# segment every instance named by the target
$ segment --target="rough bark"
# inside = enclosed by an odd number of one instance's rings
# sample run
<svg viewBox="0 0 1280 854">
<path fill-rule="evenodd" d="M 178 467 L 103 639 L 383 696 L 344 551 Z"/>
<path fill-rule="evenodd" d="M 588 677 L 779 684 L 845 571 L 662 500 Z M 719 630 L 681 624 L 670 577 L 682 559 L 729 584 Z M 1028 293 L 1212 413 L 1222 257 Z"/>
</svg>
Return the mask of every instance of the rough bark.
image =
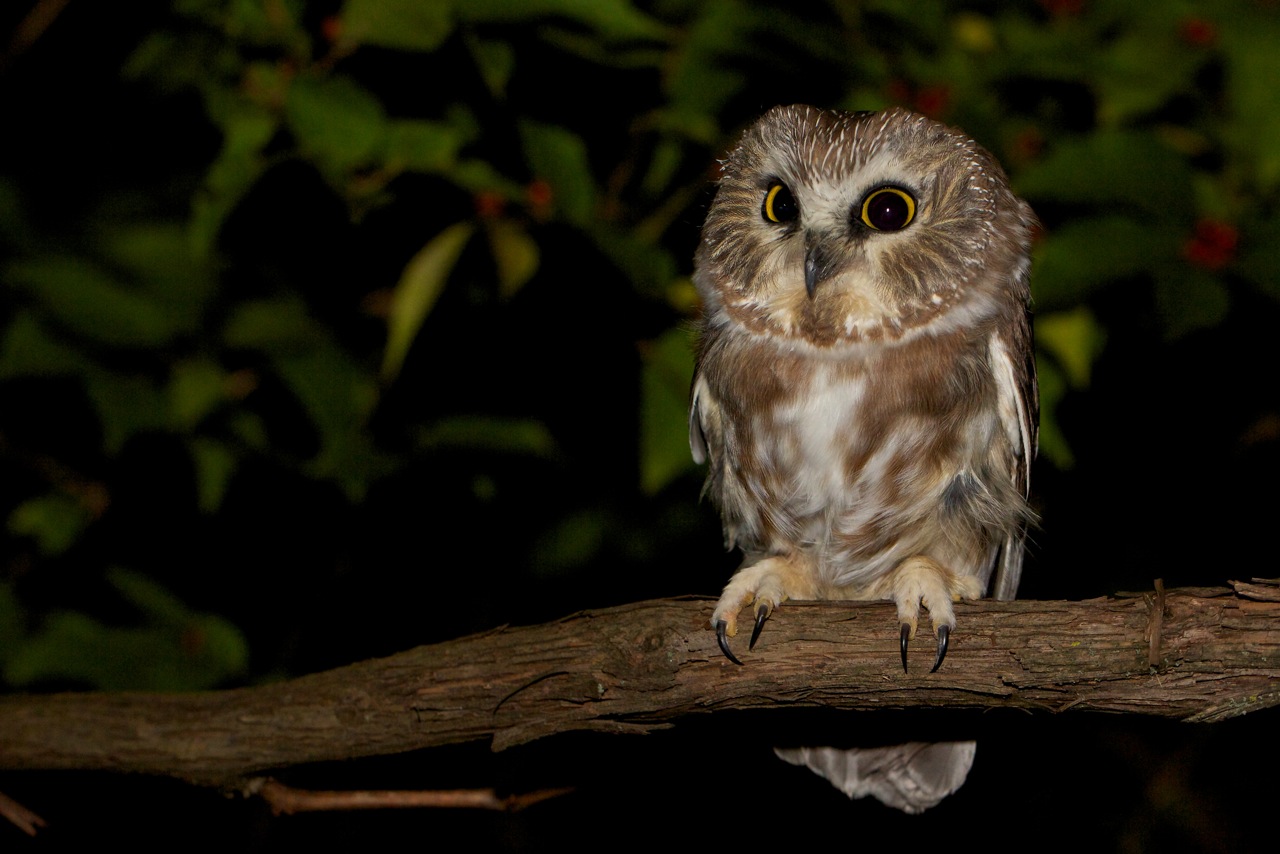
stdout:
<svg viewBox="0 0 1280 854">
<path fill-rule="evenodd" d="M 911 673 L 901 672 L 895 611 L 888 603 L 788 603 L 773 615 L 753 653 L 740 634 L 733 644 L 746 666 L 728 663 L 706 625 L 713 603 L 705 599 L 660 600 L 580 613 L 546 625 L 500 629 L 277 684 L 187 695 L 85 693 L 0 698 L 0 769 L 107 769 L 174 776 L 203 784 L 235 786 L 265 771 L 316 761 L 386 754 L 487 738 L 496 750 L 573 729 L 635 734 L 672 725 L 685 717 L 728 709 L 819 706 L 850 710 L 920 707 L 977 708 L 1008 707 L 1047 712 L 1094 710 L 1160 716 L 1188 721 L 1215 721 L 1280 704 L 1280 604 L 1276 585 L 1255 580 L 1236 589 L 1185 589 L 1079 602 L 1026 601 L 960 603 L 950 651 L 940 672 L 931 674 L 934 639 L 923 630 L 911 646 Z"/>
</svg>

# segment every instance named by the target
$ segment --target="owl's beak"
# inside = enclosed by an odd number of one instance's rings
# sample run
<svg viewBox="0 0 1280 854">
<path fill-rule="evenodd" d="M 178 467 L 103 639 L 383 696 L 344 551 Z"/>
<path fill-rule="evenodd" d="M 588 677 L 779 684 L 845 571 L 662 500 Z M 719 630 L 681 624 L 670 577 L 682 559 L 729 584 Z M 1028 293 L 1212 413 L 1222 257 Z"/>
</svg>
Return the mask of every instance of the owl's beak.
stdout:
<svg viewBox="0 0 1280 854">
<path fill-rule="evenodd" d="M 809 234 L 806 239 L 805 268 L 805 283 L 808 296 L 813 299 L 817 286 L 830 274 L 831 266 L 825 244 L 821 239 Z"/>
</svg>

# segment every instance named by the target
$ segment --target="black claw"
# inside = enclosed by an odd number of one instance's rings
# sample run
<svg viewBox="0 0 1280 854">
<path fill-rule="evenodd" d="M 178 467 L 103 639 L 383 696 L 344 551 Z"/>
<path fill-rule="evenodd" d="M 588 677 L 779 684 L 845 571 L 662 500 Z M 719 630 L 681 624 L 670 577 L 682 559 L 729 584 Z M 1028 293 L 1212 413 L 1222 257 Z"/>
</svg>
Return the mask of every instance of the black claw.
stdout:
<svg viewBox="0 0 1280 854">
<path fill-rule="evenodd" d="M 930 673 L 937 672 L 944 660 L 948 647 L 949 636 L 950 630 L 948 626 L 942 625 L 937 628 L 937 634 L 938 640 L 936 661 Z"/>
<path fill-rule="evenodd" d="M 765 622 L 770 613 L 767 608 L 762 607 L 757 609 L 755 623 L 749 645 L 749 650 L 753 650 L 759 637 Z"/>
<path fill-rule="evenodd" d="M 742 662 L 732 653 L 728 645 L 726 620 L 717 620 L 715 626 L 716 634 L 719 647 L 724 655 L 733 663 L 742 666 Z"/>
<path fill-rule="evenodd" d="M 907 657 L 910 635 L 910 625 L 902 622 L 900 632 L 900 645 L 901 657 L 904 673 L 908 673 L 907 661 Z"/>
</svg>

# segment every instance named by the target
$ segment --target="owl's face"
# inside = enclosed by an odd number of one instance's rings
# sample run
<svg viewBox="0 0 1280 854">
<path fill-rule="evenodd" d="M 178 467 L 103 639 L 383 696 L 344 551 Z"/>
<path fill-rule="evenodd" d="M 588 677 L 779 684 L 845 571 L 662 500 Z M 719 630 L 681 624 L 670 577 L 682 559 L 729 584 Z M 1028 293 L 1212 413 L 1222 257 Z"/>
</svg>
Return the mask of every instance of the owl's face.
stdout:
<svg viewBox="0 0 1280 854">
<path fill-rule="evenodd" d="M 749 129 L 724 164 L 720 187 L 707 217 L 694 275 L 707 311 L 761 333 L 828 348 L 845 344 L 899 340 L 925 329 L 943 330 L 977 323 L 1003 303 L 1012 280 L 1024 278 L 1032 213 L 1010 191 L 1002 169 L 972 139 L 942 124 L 898 108 L 880 113 L 846 113 L 795 106 L 774 108 Z"/>
</svg>

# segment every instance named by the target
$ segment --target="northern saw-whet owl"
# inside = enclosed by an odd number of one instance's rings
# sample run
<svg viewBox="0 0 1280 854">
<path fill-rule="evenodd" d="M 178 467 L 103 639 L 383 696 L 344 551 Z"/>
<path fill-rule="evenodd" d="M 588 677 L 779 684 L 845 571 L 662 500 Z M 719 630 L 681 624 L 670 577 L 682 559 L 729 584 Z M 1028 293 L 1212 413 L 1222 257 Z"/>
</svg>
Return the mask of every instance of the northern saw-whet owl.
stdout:
<svg viewBox="0 0 1280 854">
<path fill-rule="evenodd" d="M 693 458 L 709 464 L 705 489 L 720 511 L 727 545 L 745 556 L 710 618 L 725 657 L 740 664 L 730 645 L 743 607 L 754 615 L 753 647 L 769 614 L 787 599 L 894 600 L 897 608 L 902 664 L 924 608 L 936 638 L 935 671 L 942 665 L 956 621 L 952 602 L 983 597 L 1013 598 L 1020 578 L 1027 525 L 1034 519 L 1028 504 L 1029 467 L 1037 448 L 1038 404 L 1029 311 L 1029 243 L 1036 220 L 1028 205 L 1013 194 L 1002 169 L 986 150 L 954 128 L 902 109 L 855 114 L 793 106 L 773 108 L 748 129 L 725 161 L 695 259 L 695 280 L 703 308 L 689 419 Z M 911 812 L 921 811 L 960 785 L 973 758 L 971 742 L 856 751 L 802 748 L 783 758 L 811 766 L 853 797 L 870 793 Z"/>
</svg>

